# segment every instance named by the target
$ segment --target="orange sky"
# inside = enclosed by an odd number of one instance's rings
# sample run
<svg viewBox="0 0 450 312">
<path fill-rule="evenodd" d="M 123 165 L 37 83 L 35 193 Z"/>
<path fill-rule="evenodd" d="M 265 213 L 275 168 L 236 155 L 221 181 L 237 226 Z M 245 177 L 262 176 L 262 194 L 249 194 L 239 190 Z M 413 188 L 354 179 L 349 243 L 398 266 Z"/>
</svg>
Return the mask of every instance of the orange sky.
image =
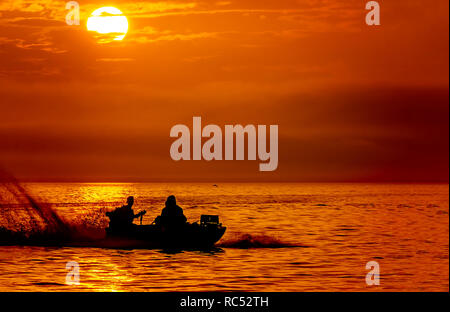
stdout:
<svg viewBox="0 0 450 312">
<path fill-rule="evenodd" d="M 108 181 L 437 181 L 448 181 L 449 169 L 449 32 L 448 1 L 403 0 L 381 1 L 381 27 L 368 27 L 365 23 L 365 0 L 182 1 L 80 1 L 82 19 L 80 27 L 65 25 L 65 1 L 0 0 L 0 165 L 23 180 Z M 258 172 L 259 161 L 191 161 L 175 162 L 170 158 L 169 149 L 173 140 L 169 136 L 171 127 L 179 123 L 191 125 L 193 116 L 201 116 L 204 124 L 279 124 L 279 166 L 275 172 Z M 85 29 L 86 19 L 97 7 L 116 6 L 129 18 L 129 32 L 122 42 L 99 45 Z"/>
</svg>

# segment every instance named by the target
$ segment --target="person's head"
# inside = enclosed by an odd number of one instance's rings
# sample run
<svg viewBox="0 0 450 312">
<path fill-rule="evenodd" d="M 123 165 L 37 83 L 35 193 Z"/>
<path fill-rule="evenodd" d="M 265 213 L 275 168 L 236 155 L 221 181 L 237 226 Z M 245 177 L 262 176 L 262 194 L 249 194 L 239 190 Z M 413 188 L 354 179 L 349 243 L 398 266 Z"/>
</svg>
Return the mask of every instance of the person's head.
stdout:
<svg viewBox="0 0 450 312">
<path fill-rule="evenodd" d="M 176 205 L 176 199 L 174 195 L 170 195 L 167 199 L 165 204 L 167 205 L 165 206 L 172 206 Z"/>
<path fill-rule="evenodd" d="M 134 204 L 134 197 L 133 196 L 129 196 L 127 199 L 127 203 L 130 207 L 131 206 Z"/>
</svg>

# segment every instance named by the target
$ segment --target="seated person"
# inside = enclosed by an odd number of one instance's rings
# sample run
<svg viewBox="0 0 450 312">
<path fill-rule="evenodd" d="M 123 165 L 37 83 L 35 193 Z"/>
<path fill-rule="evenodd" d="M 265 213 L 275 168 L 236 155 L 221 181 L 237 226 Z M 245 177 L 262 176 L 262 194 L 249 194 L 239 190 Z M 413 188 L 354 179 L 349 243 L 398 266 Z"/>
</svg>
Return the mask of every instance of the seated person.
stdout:
<svg viewBox="0 0 450 312">
<path fill-rule="evenodd" d="M 186 223 L 187 222 L 187 218 L 185 217 L 183 213 L 183 209 L 176 204 L 176 200 L 175 196 L 172 195 L 168 197 L 166 201 L 165 206 L 162 211 L 161 216 L 154 221 L 158 224 L 167 225 L 171 226 L 172 225 L 182 225 Z"/>
<path fill-rule="evenodd" d="M 134 219 L 143 216 L 146 212 L 145 210 L 138 213 L 139 214 L 134 214 L 132 207 L 134 203 L 134 198 L 135 197 L 131 196 L 127 198 L 127 205 L 121 206 L 123 207 L 117 208 L 111 212 L 106 212 L 106 215 L 109 217 L 110 221 L 109 225 L 109 229 L 116 232 L 122 232 L 129 231 L 133 227 L 133 223 Z"/>
</svg>

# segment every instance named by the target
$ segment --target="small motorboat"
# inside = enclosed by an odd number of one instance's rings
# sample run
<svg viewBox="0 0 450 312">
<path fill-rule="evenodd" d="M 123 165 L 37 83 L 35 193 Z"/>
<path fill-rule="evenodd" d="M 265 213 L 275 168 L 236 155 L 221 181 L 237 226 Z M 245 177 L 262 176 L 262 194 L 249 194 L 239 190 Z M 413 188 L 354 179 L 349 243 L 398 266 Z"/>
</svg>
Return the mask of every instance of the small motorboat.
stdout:
<svg viewBox="0 0 450 312">
<path fill-rule="evenodd" d="M 165 249 L 169 248 L 184 249 L 207 249 L 213 247 L 216 242 L 219 241 L 227 229 L 219 221 L 219 216 L 215 215 L 202 215 L 199 223 L 187 223 L 189 222 L 175 223 L 165 222 L 164 217 L 159 217 L 150 225 L 134 225 L 125 231 L 123 230 L 119 231 L 108 227 L 106 230 L 106 239 L 110 244 L 107 245 L 120 247 L 124 245 L 134 248 L 161 248 Z"/>
</svg>

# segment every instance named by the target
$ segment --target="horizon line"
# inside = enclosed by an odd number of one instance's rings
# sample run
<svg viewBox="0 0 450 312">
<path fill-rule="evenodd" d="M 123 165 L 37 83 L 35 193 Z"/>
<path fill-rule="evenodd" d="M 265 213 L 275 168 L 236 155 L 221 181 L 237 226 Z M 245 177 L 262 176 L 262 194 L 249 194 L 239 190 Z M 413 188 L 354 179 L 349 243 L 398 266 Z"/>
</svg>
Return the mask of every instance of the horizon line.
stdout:
<svg viewBox="0 0 450 312">
<path fill-rule="evenodd" d="M 281 183 L 284 184 L 307 183 L 311 183 L 350 184 L 449 184 L 449 181 L 437 180 L 433 181 L 423 180 L 412 181 L 408 180 L 358 180 L 360 181 L 352 180 L 348 180 L 338 181 L 334 180 L 314 181 L 251 181 L 236 181 L 222 180 L 223 181 L 214 180 L 191 181 L 185 180 L 175 181 L 161 180 L 132 180 L 128 179 L 124 180 L 98 180 L 94 179 L 90 180 L 86 179 L 80 180 L 75 179 L 73 180 L 49 179 L 44 180 L 26 179 L 20 180 L 19 178 L 17 182 L 24 183 L 171 183 L 181 183 L 185 184 L 190 183 L 195 183 L 204 184 L 209 183 L 214 184 L 223 183 L 221 184 L 241 183 L 245 184 L 250 183 L 273 184 L 277 184 Z M 0 183 L 6 182 L 8 181 L 0 181 Z"/>
</svg>

